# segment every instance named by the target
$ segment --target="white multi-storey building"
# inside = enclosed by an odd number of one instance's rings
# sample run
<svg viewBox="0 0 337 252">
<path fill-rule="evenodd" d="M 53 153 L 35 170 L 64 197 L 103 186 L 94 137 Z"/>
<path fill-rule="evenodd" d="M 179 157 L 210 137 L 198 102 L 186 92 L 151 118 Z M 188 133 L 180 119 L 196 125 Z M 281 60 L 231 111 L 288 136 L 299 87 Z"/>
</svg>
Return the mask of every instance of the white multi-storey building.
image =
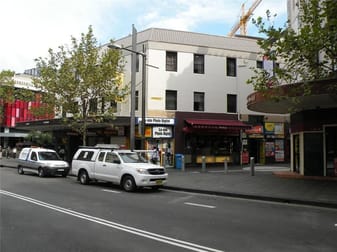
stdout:
<svg viewBox="0 0 337 252">
<path fill-rule="evenodd" d="M 254 91 L 252 85 L 247 85 L 246 81 L 253 75 L 253 68 L 263 68 L 262 55 L 259 54 L 260 49 L 257 43 L 257 38 L 243 36 L 227 37 L 172 30 L 151 28 L 137 33 L 137 51 L 145 54 L 147 62 L 146 74 L 145 115 L 145 128 L 146 148 L 150 149 L 155 145 L 164 151 L 169 147 L 175 153 L 184 154 L 186 163 L 201 162 L 201 157 L 205 156 L 207 161 L 212 163 L 223 162 L 225 157 L 229 160 L 236 163 L 240 163 L 240 153 L 244 148 L 248 148 L 258 161 L 265 161 L 265 146 L 263 142 L 264 137 L 262 129 L 265 121 L 273 122 L 279 131 L 271 130 L 272 139 L 280 138 L 279 142 L 281 154 L 279 160 L 284 161 L 284 121 L 286 117 L 275 115 L 265 115 L 247 110 L 247 96 Z M 135 116 L 137 120 L 142 117 L 142 77 L 141 55 L 137 63 Z M 125 83 L 129 83 L 131 76 L 131 52 L 122 50 L 126 60 L 125 71 Z M 118 105 L 117 116 L 129 116 L 131 107 L 129 102 Z M 132 49 L 132 35 L 124 38 L 116 40 L 114 43 L 128 49 Z M 137 128 L 140 120 L 136 121 L 136 148 L 140 146 L 140 132 Z M 245 129 L 250 128 L 248 124 L 260 126 L 245 135 Z"/>
</svg>

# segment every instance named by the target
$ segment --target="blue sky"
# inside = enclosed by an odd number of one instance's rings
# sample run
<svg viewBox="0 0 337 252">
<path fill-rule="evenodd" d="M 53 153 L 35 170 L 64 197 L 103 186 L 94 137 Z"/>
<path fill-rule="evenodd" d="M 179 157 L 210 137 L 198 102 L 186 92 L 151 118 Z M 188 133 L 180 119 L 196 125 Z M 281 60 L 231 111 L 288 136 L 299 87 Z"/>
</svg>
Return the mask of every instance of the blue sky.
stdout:
<svg viewBox="0 0 337 252">
<path fill-rule="evenodd" d="M 247 11 L 255 0 L 118 0 L 12 0 L 8 1 L 2 0 L 0 4 L 0 29 L 2 33 L 0 44 L 0 70 L 8 69 L 20 73 L 27 69 L 35 67 L 34 58 L 46 57 L 49 48 L 56 50 L 58 46 L 69 44 L 71 36 L 79 38 L 81 33 L 86 33 L 90 24 L 92 25 L 95 37 L 102 45 L 112 39 L 118 39 L 131 33 L 133 23 L 138 31 L 152 27 L 172 29 L 226 36 L 234 24 L 238 21 L 243 2 Z M 274 25 L 283 27 L 287 18 L 287 0 L 263 0 L 254 12 L 253 18 L 260 16 L 265 17 L 266 10 L 270 10 L 273 14 L 277 14 Z M 248 35 L 259 36 L 256 29 L 249 21 L 248 30 Z"/>
</svg>

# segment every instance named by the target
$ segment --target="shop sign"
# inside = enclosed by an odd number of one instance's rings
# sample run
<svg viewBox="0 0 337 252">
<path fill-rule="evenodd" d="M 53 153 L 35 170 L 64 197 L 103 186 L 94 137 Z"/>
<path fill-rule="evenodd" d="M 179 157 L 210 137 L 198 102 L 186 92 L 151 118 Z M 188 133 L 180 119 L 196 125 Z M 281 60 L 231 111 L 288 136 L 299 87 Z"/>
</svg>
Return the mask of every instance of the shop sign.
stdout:
<svg viewBox="0 0 337 252">
<path fill-rule="evenodd" d="M 284 137 L 284 123 L 274 123 L 266 122 L 264 128 L 265 126 L 265 134 L 270 135 L 275 135 L 279 137 Z"/>
<path fill-rule="evenodd" d="M 255 126 L 254 126 L 250 129 L 246 129 L 245 132 L 247 134 L 263 134 L 263 129 L 262 125 L 257 125 Z"/>
<path fill-rule="evenodd" d="M 173 118 L 145 118 L 145 124 L 152 125 L 174 125 L 175 123 L 175 119 Z M 141 124 L 142 118 L 137 118 L 138 125 L 140 122 Z"/>
<path fill-rule="evenodd" d="M 172 127 L 153 127 L 152 130 L 152 137 L 155 138 L 172 138 L 173 134 L 172 136 Z"/>
</svg>

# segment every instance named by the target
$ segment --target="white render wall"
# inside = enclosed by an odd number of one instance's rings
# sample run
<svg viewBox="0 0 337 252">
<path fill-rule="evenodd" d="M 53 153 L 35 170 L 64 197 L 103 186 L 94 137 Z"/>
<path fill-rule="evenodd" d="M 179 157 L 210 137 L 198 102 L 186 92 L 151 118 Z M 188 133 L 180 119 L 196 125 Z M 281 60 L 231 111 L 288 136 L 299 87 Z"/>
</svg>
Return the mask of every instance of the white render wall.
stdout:
<svg viewBox="0 0 337 252">
<path fill-rule="evenodd" d="M 211 48 L 202 46 L 198 46 L 152 41 L 146 41 L 147 64 L 158 67 L 158 69 L 147 66 L 147 96 L 146 105 L 147 115 L 153 111 L 165 111 L 165 90 L 177 90 L 177 111 L 193 112 L 193 92 L 205 92 L 205 113 L 227 113 L 227 94 L 236 94 L 238 100 L 237 109 L 239 114 L 260 114 L 248 110 L 246 106 L 247 102 L 247 96 L 255 91 L 251 85 L 245 83 L 253 74 L 252 67 L 256 67 L 256 60 L 263 60 L 258 54 L 258 47 L 254 39 L 233 38 L 238 46 L 242 48 L 241 41 L 246 46 L 244 51 L 219 48 Z M 176 51 L 178 59 L 178 68 L 177 72 L 166 71 L 166 51 Z M 205 55 L 205 74 L 197 74 L 193 73 L 193 59 L 194 53 Z M 233 77 L 227 76 L 226 69 L 226 57 L 236 58 L 237 62 L 237 76 Z M 141 117 L 141 82 L 142 74 L 141 55 L 140 57 L 140 71 L 137 73 L 136 88 L 139 92 L 139 110 L 135 112 L 137 117 Z M 131 58 L 130 54 L 126 52 L 125 79 L 125 83 L 130 83 L 131 67 Z M 130 115 L 130 106 L 129 100 L 120 106 L 119 115 L 126 116 Z M 139 47 L 138 51 L 142 51 Z"/>
</svg>

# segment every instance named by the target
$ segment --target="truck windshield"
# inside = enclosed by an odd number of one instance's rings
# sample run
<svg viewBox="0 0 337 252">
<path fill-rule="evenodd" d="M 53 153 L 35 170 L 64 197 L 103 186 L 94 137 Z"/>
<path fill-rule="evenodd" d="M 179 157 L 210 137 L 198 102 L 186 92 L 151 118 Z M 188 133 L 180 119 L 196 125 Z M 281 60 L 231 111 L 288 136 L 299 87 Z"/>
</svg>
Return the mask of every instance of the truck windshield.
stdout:
<svg viewBox="0 0 337 252">
<path fill-rule="evenodd" d="M 61 160 L 61 159 L 57 154 L 56 152 L 38 152 L 39 160 Z"/>
<path fill-rule="evenodd" d="M 119 153 L 120 157 L 122 158 L 123 162 L 128 163 L 147 163 L 148 161 L 140 155 L 137 153 L 129 152 L 131 153 Z"/>
</svg>

